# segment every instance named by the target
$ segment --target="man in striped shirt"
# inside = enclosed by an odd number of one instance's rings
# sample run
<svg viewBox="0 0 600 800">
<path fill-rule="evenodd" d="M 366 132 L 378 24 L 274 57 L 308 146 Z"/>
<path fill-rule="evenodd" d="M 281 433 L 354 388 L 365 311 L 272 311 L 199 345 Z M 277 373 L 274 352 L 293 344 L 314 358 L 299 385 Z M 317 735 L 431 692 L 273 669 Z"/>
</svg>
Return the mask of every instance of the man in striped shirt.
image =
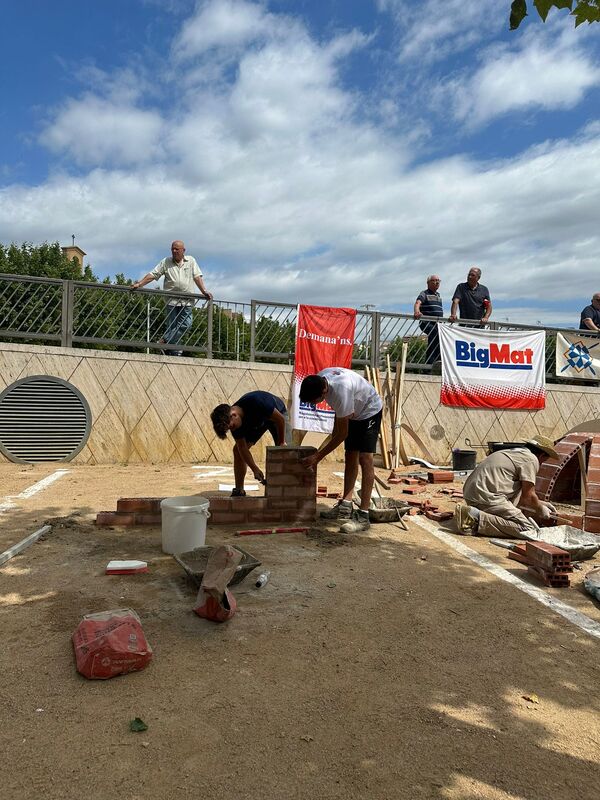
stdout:
<svg viewBox="0 0 600 800">
<path fill-rule="evenodd" d="M 441 283 L 439 276 L 435 275 L 430 275 L 427 279 L 427 289 L 421 292 L 418 296 L 414 305 L 414 318 L 420 320 L 419 325 L 422 331 L 428 335 L 428 341 L 426 355 L 426 364 L 432 364 L 440 359 L 440 353 L 438 327 L 438 323 L 432 321 L 419 319 L 422 317 L 443 317 L 443 310 L 442 299 L 438 291 Z"/>
</svg>

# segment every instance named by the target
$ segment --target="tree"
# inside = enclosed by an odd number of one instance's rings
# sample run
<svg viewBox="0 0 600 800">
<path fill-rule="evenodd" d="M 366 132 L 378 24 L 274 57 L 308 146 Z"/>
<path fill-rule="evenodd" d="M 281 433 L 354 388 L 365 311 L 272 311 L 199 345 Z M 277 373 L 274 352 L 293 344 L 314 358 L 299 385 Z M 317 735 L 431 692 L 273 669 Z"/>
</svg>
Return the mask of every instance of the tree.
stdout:
<svg viewBox="0 0 600 800">
<path fill-rule="evenodd" d="M 549 12 L 552 8 L 563 9 L 568 9 L 575 20 L 575 27 L 585 23 L 600 22 L 600 0 L 533 0 L 533 4 L 542 20 L 545 22 Z M 513 0 L 511 5 L 510 22 L 510 30 L 517 29 L 527 14 L 527 0 Z"/>
</svg>

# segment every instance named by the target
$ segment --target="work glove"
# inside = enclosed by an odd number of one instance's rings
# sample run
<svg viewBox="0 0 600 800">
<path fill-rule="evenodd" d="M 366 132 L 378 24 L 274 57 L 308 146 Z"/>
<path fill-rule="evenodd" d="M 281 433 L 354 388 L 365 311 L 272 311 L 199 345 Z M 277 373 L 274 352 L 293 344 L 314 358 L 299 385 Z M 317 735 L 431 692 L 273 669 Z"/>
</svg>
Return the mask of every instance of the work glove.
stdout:
<svg viewBox="0 0 600 800">
<path fill-rule="evenodd" d="M 553 511 L 553 507 L 549 504 L 544 503 L 541 508 L 540 517 L 544 520 L 549 520 L 555 515 L 555 511 Z"/>
</svg>

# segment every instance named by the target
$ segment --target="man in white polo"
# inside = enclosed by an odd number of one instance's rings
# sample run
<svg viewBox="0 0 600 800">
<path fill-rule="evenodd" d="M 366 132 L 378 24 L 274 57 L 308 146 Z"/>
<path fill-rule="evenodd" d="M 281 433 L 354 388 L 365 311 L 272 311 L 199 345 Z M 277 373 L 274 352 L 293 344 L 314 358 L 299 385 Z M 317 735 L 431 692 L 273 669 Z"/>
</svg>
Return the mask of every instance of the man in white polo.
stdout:
<svg viewBox="0 0 600 800">
<path fill-rule="evenodd" d="M 171 250 L 171 257 L 167 257 L 161 260 L 152 271 L 148 273 L 140 280 L 132 284 L 132 289 L 141 288 L 147 284 L 164 276 L 164 291 L 169 292 L 193 294 L 196 285 L 204 298 L 211 300 L 213 295 L 205 289 L 202 274 L 194 257 L 185 255 L 185 245 L 181 240 L 172 241 Z M 190 327 L 192 323 L 192 307 L 196 304 L 194 300 L 181 297 L 173 298 L 167 302 L 167 326 L 163 342 L 170 344 L 178 344 L 185 333 Z M 175 356 L 183 356 L 183 351 L 172 350 L 168 352 Z"/>
</svg>

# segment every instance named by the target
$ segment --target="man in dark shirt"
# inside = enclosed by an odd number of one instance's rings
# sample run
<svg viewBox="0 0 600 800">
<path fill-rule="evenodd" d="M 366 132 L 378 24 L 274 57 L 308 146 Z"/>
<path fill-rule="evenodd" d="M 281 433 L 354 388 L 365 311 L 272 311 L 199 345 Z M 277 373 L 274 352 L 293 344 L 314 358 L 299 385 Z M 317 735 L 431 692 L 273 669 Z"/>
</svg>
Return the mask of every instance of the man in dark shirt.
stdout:
<svg viewBox="0 0 600 800">
<path fill-rule="evenodd" d="M 481 270 L 475 266 L 469 270 L 466 282 L 458 284 L 453 296 L 450 317 L 450 321 L 456 321 L 459 315 L 461 320 L 479 320 L 482 326 L 486 324 L 492 312 L 492 305 L 488 289 L 478 282 L 481 276 Z"/>
<path fill-rule="evenodd" d="M 440 354 L 438 328 L 438 323 L 428 320 L 420 320 L 421 317 L 443 317 L 443 309 L 442 300 L 438 290 L 441 282 L 439 276 L 435 275 L 430 275 L 427 279 L 427 289 L 421 292 L 416 299 L 414 306 L 414 318 L 419 320 L 419 326 L 423 332 L 427 334 L 428 340 L 426 355 L 426 364 L 432 364 L 440 359 Z"/>
<path fill-rule="evenodd" d="M 282 399 L 268 392 L 257 390 L 244 395 L 232 405 L 222 404 L 214 408 L 210 415 L 215 433 L 224 440 L 230 430 L 236 443 L 233 447 L 235 487 L 232 492 L 232 496 L 245 496 L 244 481 L 248 466 L 258 481 L 265 482 L 264 474 L 256 464 L 249 448 L 256 443 L 266 431 L 270 432 L 276 445 L 286 445 L 286 426 L 288 418 L 286 407 Z"/>
<path fill-rule="evenodd" d="M 587 332 L 600 333 L 600 293 L 595 293 L 592 298 L 591 305 L 586 306 L 581 313 L 579 328 Z"/>
</svg>

